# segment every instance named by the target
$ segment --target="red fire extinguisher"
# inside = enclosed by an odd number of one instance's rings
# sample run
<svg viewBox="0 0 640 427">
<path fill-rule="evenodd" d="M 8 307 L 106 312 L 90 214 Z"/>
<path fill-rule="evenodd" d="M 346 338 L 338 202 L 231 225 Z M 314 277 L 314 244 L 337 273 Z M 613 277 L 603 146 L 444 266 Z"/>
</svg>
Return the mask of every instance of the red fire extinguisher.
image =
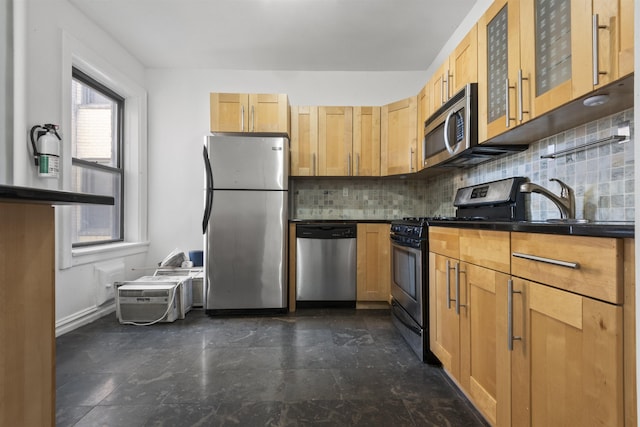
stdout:
<svg viewBox="0 0 640 427">
<path fill-rule="evenodd" d="M 60 126 L 52 124 L 34 125 L 30 131 L 30 139 L 33 150 L 34 162 L 38 169 L 38 176 L 46 178 L 58 178 L 60 170 L 60 146 L 61 138 L 57 131 Z"/>
</svg>

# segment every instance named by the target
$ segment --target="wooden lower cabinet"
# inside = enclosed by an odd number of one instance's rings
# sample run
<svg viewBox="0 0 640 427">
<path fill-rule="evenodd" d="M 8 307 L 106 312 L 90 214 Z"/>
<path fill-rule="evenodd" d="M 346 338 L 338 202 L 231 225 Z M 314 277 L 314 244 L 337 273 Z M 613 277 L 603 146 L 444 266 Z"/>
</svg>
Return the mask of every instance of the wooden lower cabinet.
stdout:
<svg viewBox="0 0 640 427">
<path fill-rule="evenodd" d="M 471 264 L 463 263 L 461 271 L 461 280 L 465 285 L 467 295 L 461 323 L 461 351 L 463 356 L 461 360 L 461 368 L 462 384 L 470 398 L 474 401 L 477 407 L 487 420 L 493 424 L 497 424 L 497 411 L 509 401 L 505 400 L 507 389 L 497 387 L 498 371 L 501 365 L 497 363 L 498 357 L 498 348 L 504 345 L 505 340 L 501 339 L 501 333 L 505 328 L 504 298 L 509 276 L 503 273 Z"/>
<path fill-rule="evenodd" d="M 506 330 L 505 321 L 506 315 L 501 311 L 505 299 L 508 275 L 486 268 L 462 262 L 430 252 L 430 314 L 435 321 L 431 323 L 431 349 L 441 361 L 445 370 L 449 373 L 490 423 L 496 425 L 498 405 L 503 403 L 499 394 L 508 393 L 508 389 L 498 389 L 497 378 L 498 373 L 497 348 L 507 340 L 499 341 L 500 331 Z"/>
<path fill-rule="evenodd" d="M 0 426 L 42 427 L 55 425 L 55 256 L 54 251 L 55 239 L 54 232 L 55 226 L 54 207 L 44 204 L 0 202 L 0 292 L 3 308 L 0 312 Z"/>
<path fill-rule="evenodd" d="M 357 293 L 356 298 L 358 302 L 363 301 L 369 302 L 374 301 L 383 301 L 388 302 L 390 299 L 390 242 L 389 238 L 390 230 L 390 225 L 386 223 L 359 223 L 357 226 Z"/>
<path fill-rule="evenodd" d="M 572 247 L 571 251 L 559 251 L 578 265 L 578 271 L 571 270 L 567 274 L 580 274 L 581 285 L 566 285 L 570 290 L 561 289 L 565 284 L 551 266 L 513 263 L 513 259 L 536 251 L 539 243 L 550 236 L 478 230 L 430 227 L 429 277 L 431 348 L 441 361 L 444 368 L 490 424 L 496 426 L 635 426 L 637 418 L 635 392 L 635 255 L 633 239 L 616 242 L 607 239 L 554 236 L 554 245 Z M 612 251 L 624 258 L 624 305 L 617 301 L 618 292 L 609 292 L 611 300 L 605 301 L 575 292 L 577 288 L 590 292 L 591 275 L 600 274 L 602 257 L 610 256 Z M 529 277 L 538 269 L 544 269 L 554 286 L 519 277 L 515 273 Z M 614 289 L 622 282 L 622 274 L 602 277 L 602 285 Z M 594 246 L 601 247 L 596 258 L 591 251 Z M 481 258 L 483 244 L 485 248 L 486 259 Z M 546 252 L 555 258 L 554 248 Z M 624 254 L 617 249 L 624 243 Z M 511 271 L 507 261 L 512 258 Z"/>
<path fill-rule="evenodd" d="M 451 271 L 459 260 L 431 252 L 429 252 L 429 311 L 431 332 L 430 337 L 430 344 L 431 350 L 438 358 L 447 372 L 460 383 L 460 316 L 456 314 L 455 305 L 456 296 Z"/>
<path fill-rule="evenodd" d="M 623 382 L 622 307 L 514 277 L 513 332 L 519 339 L 514 341 L 511 357 L 511 426 L 624 426 L 623 395 Z"/>
</svg>

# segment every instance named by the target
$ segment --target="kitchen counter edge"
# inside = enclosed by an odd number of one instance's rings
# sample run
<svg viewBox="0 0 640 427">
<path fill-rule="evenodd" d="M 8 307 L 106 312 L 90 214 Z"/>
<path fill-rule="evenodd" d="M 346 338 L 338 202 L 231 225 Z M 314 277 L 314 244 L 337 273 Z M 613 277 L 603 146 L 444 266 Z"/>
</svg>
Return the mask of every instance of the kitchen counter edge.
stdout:
<svg viewBox="0 0 640 427">
<path fill-rule="evenodd" d="M 6 185 L 0 185 L 0 201 L 11 202 L 16 202 L 39 203 L 55 205 L 84 204 L 111 205 L 115 205 L 115 197 L 65 191 L 44 189 Z"/>
<path fill-rule="evenodd" d="M 365 223 L 388 223 L 390 224 L 392 220 L 388 219 L 290 219 L 289 222 L 295 224 L 327 223 L 342 224 Z"/>
<path fill-rule="evenodd" d="M 581 224 L 569 224 L 528 221 L 516 222 L 482 221 L 429 221 L 429 226 L 463 228 L 502 231 L 539 233 L 595 237 L 634 238 L 635 234 L 635 228 L 633 223 L 629 222 L 592 222 Z"/>
</svg>

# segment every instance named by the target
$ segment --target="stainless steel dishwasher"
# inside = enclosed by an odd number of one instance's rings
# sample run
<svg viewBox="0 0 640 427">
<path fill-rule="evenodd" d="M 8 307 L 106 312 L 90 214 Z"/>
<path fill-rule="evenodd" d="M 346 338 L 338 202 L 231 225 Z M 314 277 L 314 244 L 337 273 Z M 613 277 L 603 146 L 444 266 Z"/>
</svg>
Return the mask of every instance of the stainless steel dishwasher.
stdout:
<svg viewBox="0 0 640 427">
<path fill-rule="evenodd" d="M 330 223 L 313 223 L 311 224 L 299 224 L 296 228 L 296 299 L 298 307 L 355 307 L 356 293 L 356 224 Z"/>
</svg>

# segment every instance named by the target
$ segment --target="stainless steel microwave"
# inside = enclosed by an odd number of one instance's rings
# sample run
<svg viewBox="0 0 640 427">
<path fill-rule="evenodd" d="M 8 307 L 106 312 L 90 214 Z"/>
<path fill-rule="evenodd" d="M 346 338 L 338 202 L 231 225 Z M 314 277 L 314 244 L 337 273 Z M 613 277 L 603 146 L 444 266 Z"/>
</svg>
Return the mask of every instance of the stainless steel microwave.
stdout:
<svg viewBox="0 0 640 427">
<path fill-rule="evenodd" d="M 466 167 L 484 162 L 505 154 L 525 150 L 528 145 L 492 145 L 478 144 L 478 96 L 477 83 L 470 83 L 465 86 L 433 114 L 424 124 L 425 133 L 423 141 L 423 167 Z"/>
</svg>

